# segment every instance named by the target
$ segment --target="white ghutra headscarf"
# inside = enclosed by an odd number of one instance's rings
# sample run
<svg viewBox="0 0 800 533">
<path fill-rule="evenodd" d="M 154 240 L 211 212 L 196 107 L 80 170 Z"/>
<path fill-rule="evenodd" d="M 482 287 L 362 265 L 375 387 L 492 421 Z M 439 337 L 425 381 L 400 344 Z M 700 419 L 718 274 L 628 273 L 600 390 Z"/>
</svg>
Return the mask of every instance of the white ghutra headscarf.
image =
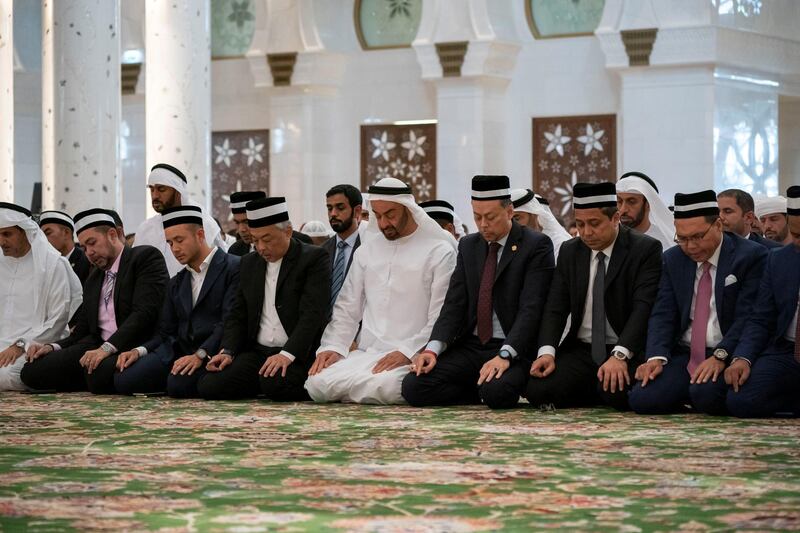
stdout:
<svg viewBox="0 0 800 533">
<path fill-rule="evenodd" d="M 79 279 L 68 262 L 49 242 L 35 221 L 26 213 L 21 210 L 14 209 L 7 207 L 0 207 L 0 228 L 18 227 L 24 231 L 30 244 L 34 269 L 31 275 L 31 289 L 36 306 L 36 312 L 43 323 L 47 317 L 47 311 L 44 307 L 46 298 L 41 298 L 41 294 L 48 294 L 53 277 L 52 272 L 60 268 L 66 270 L 70 291 L 69 316 L 72 317 L 82 303 L 82 287 Z M 4 256 L 0 250 L 0 260 L 5 260 Z"/>
<path fill-rule="evenodd" d="M 451 245 L 453 249 L 457 249 L 457 242 L 450 233 L 440 227 L 438 223 L 427 214 L 416 202 L 408 186 L 400 180 L 395 178 L 383 178 L 368 189 L 367 198 L 370 203 L 376 200 L 397 203 L 407 208 L 419 228 L 414 232 L 434 239 L 444 241 Z M 366 230 L 361 235 L 361 239 L 365 242 L 382 234 L 375 216 L 370 216 Z"/>
<path fill-rule="evenodd" d="M 639 194 L 644 196 L 649 205 L 649 221 L 653 230 L 649 234 L 660 241 L 665 252 L 670 247 L 675 245 L 673 238 L 675 232 L 673 215 L 659 195 L 658 191 L 644 179 L 636 175 L 639 173 L 628 173 L 623 175 L 616 184 L 616 192 Z"/>
</svg>

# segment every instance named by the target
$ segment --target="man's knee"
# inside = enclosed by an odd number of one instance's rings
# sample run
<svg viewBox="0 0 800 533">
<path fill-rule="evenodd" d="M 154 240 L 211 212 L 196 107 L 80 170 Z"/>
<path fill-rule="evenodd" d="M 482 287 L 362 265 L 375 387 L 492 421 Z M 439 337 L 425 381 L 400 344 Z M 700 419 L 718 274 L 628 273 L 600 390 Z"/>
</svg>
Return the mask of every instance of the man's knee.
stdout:
<svg viewBox="0 0 800 533">
<path fill-rule="evenodd" d="M 632 388 L 628 395 L 628 402 L 629 406 L 635 413 L 645 415 L 666 414 L 669 410 L 664 399 L 660 396 L 655 388 L 642 387 L 640 382 L 636 382 Z"/>
<path fill-rule="evenodd" d="M 270 377 L 260 377 L 260 389 L 267 399 L 280 402 L 295 401 L 305 401 L 309 399 L 309 394 L 303 386 L 303 383 L 299 383 L 286 377 L 278 375 Z"/>
<path fill-rule="evenodd" d="M 215 373 L 209 373 L 204 376 L 198 381 L 197 386 L 198 395 L 203 399 L 208 400 L 220 400 L 227 399 L 228 395 L 226 391 L 225 382 L 226 381 L 220 372 Z"/>
<path fill-rule="evenodd" d="M 330 385 L 322 374 L 315 374 L 307 379 L 304 385 L 304 387 L 312 400 L 316 402 L 323 403 L 330 401 Z"/>
<path fill-rule="evenodd" d="M 739 418 L 761 418 L 768 417 L 774 414 L 769 412 L 767 405 L 770 402 L 765 402 L 763 397 L 749 387 L 740 387 L 738 393 L 730 389 L 725 398 L 725 405 L 730 415 Z"/>
<path fill-rule="evenodd" d="M 178 376 L 170 374 L 167 380 L 167 393 L 169 397 L 176 398 L 188 398 L 197 397 L 197 380 L 192 376 Z"/>
<path fill-rule="evenodd" d="M 516 407 L 519 402 L 520 395 L 519 391 L 505 384 L 492 382 L 493 383 L 485 384 L 480 388 L 480 395 L 484 404 L 491 409 L 506 409 Z"/>
<path fill-rule="evenodd" d="M 401 395 L 409 405 L 416 407 L 422 407 L 432 405 L 430 395 L 426 393 L 430 390 L 430 377 L 427 375 L 418 376 L 414 373 L 409 373 L 403 379 L 401 385 Z"/>
<path fill-rule="evenodd" d="M 116 393 L 123 395 L 131 395 L 138 391 L 137 388 L 137 381 L 132 372 L 116 372 L 113 377 L 113 382 Z"/>
<path fill-rule="evenodd" d="M 602 385 L 598 385 L 598 394 L 601 400 L 602 404 L 611 407 L 616 410 L 621 411 L 626 411 L 630 409 L 629 398 L 629 390 L 615 390 L 615 392 L 607 391 L 602 390 Z"/>
<path fill-rule="evenodd" d="M 711 415 L 719 416 L 727 414 L 726 398 L 727 386 L 723 383 L 708 382 L 708 383 L 690 385 L 689 392 L 692 406 L 699 412 Z"/>
</svg>

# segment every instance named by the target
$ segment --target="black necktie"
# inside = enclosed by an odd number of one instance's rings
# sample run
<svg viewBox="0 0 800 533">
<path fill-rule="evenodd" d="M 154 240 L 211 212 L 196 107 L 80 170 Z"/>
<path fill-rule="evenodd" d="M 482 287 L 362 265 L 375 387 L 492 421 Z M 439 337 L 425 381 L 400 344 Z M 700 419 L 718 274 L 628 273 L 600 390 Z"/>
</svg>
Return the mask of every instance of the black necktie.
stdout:
<svg viewBox="0 0 800 533">
<path fill-rule="evenodd" d="M 604 364 L 606 357 L 606 346 L 605 342 L 606 338 L 606 316 L 604 302 L 605 280 L 605 256 L 602 251 L 596 256 L 597 262 L 597 268 L 593 283 L 592 294 L 592 325 L 591 348 L 592 358 L 598 366 Z"/>
</svg>

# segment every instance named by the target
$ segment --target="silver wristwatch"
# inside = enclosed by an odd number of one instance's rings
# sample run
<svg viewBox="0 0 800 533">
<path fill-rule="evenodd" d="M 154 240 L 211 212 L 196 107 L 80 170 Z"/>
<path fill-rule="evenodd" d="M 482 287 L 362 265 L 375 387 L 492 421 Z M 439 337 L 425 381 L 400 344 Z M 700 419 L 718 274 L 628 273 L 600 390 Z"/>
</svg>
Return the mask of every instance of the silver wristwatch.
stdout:
<svg viewBox="0 0 800 533">
<path fill-rule="evenodd" d="M 713 353 L 713 357 L 714 357 L 718 360 L 724 362 L 728 359 L 729 355 L 727 351 L 724 349 L 716 349 Z"/>
<path fill-rule="evenodd" d="M 114 347 L 110 343 L 106 342 L 105 342 L 101 345 L 100 349 L 108 354 L 112 354 L 116 351 Z"/>
<path fill-rule="evenodd" d="M 628 357 L 622 352 L 617 350 L 611 351 L 611 355 L 615 358 L 621 361 L 627 361 Z"/>
<path fill-rule="evenodd" d="M 206 360 L 208 357 L 208 353 L 203 349 L 201 348 L 197 350 L 196 351 L 194 355 L 197 357 L 202 361 Z"/>
<path fill-rule="evenodd" d="M 19 340 L 15 341 L 14 346 L 16 347 L 24 350 L 26 345 L 26 343 L 24 339 L 17 339 Z"/>
</svg>

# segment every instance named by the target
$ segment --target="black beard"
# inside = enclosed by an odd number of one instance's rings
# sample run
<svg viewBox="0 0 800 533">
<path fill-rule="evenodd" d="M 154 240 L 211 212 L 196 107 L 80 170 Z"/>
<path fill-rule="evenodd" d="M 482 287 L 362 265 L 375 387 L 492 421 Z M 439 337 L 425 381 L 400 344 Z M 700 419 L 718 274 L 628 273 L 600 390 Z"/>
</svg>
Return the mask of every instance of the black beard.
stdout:
<svg viewBox="0 0 800 533">
<path fill-rule="evenodd" d="M 331 227 L 336 233 L 340 233 L 348 231 L 353 225 L 354 217 L 352 216 L 346 220 L 342 221 L 334 222 L 329 219 L 329 224 L 330 222 Z"/>
</svg>

